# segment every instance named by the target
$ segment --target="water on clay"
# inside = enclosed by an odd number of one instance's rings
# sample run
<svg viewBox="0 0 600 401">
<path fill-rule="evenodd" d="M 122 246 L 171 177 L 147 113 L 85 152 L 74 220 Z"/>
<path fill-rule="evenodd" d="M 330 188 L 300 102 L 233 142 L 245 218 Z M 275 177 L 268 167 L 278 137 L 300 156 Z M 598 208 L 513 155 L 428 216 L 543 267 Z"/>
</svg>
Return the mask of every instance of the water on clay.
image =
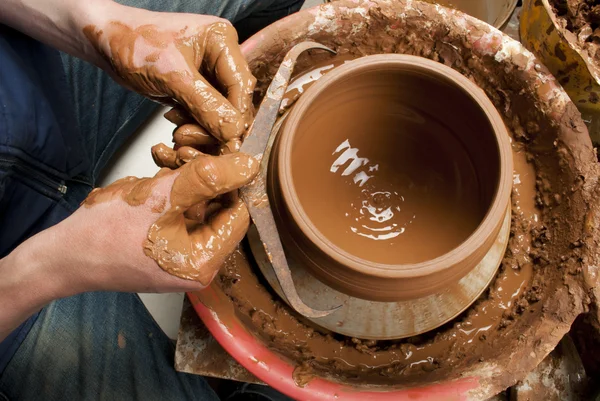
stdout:
<svg viewBox="0 0 600 401">
<path fill-rule="evenodd" d="M 272 296 L 250 271 L 251 267 L 241 254 L 235 254 L 225 267 L 225 275 L 236 284 L 227 287 L 226 293 L 236 301 L 236 314 L 260 335 L 268 337 L 272 348 L 296 360 L 299 351 L 304 358 L 312 361 L 309 366 L 299 366 L 293 374 L 299 385 L 305 385 L 315 374 L 314 369 L 326 369 L 329 373 L 364 379 L 368 376 L 371 383 L 385 383 L 400 375 L 407 378 L 416 377 L 422 372 L 430 374 L 443 364 L 448 367 L 455 363 L 450 355 L 458 354 L 452 350 L 464 349 L 484 357 L 489 350 L 485 337 L 493 331 L 497 331 L 503 320 L 506 312 L 510 311 L 527 289 L 533 273 L 533 266 L 526 250 L 531 248 L 531 238 L 528 233 L 537 225 L 539 211 L 535 205 L 535 169 L 526 160 L 526 153 L 515 146 L 513 152 L 515 166 L 512 205 L 514 231 L 509 243 L 510 252 L 523 250 L 522 259 L 513 266 L 507 256 L 488 294 L 456 323 L 452 327 L 441 330 L 430 340 L 391 342 L 362 341 L 354 338 L 351 342 L 341 342 L 328 335 L 320 335 L 312 328 L 298 320 L 295 314 L 289 313 L 286 308 L 273 303 Z"/>
<path fill-rule="evenodd" d="M 436 113 L 447 108 L 446 103 L 474 102 L 463 93 L 411 72 L 387 73 L 372 71 L 351 82 L 341 82 L 328 90 L 304 116 L 298 127 L 292 154 L 292 175 L 297 195 L 304 210 L 320 232 L 335 245 L 348 253 L 368 261 L 393 265 L 417 263 L 439 257 L 460 245 L 480 224 L 491 203 L 497 178 L 497 169 L 481 166 L 474 161 L 465 143 L 482 136 L 494 137 L 491 127 L 481 119 L 472 118 L 471 124 L 459 123 L 446 112 Z M 485 161 L 492 165 L 498 158 L 493 147 L 484 145 L 475 150 L 480 153 L 493 152 Z M 466 107 L 460 119 L 470 119 L 469 112 L 477 112 Z"/>
</svg>

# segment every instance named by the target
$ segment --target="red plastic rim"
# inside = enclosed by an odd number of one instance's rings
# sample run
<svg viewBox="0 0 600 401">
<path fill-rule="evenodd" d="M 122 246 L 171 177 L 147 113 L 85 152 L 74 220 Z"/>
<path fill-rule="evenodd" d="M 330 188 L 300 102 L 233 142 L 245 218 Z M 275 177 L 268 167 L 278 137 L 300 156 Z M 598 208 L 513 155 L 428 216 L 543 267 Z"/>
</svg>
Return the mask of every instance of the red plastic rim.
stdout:
<svg viewBox="0 0 600 401">
<path fill-rule="evenodd" d="M 440 401 L 462 401 L 468 399 L 467 392 L 478 387 L 480 381 L 475 377 L 470 377 L 451 382 L 434 384 L 424 387 L 400 390 L 394 390 L 385 392 L 365 390 L 337 383 L 320 378 L 314 378 L 304 387 L 297 386 L 293 378 L 294 366 L 266 347 L 243 327 L 236 318 L 228 317 L 228 325 L 224 324 L 215 312 L 203 305 L 202 299 L 218 297 L 216 290 L 212 286 L 200 292 L 187 294 L 198 315 L 221 346 L 244 367 L 258 378 L 277 390 L 295 399 L 302 400 L 363 401 L 371 400 L 386 401 L 413 401 L 417 400 Z"/>
</svg>

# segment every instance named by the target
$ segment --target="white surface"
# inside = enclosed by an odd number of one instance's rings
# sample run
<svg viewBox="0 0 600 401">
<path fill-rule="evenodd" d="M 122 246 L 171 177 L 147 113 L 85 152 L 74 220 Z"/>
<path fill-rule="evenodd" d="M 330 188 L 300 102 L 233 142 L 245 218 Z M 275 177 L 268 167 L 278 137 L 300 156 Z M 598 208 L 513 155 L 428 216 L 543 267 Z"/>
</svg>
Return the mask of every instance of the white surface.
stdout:
<svg viewBox="0 0 600 401">
<path fill-rule="evenodd" d="M 142 177 L 153 176 L 159 169 L 155 164 L 152 158 L 150 149 L 154 145 L 162 142 L 168 145 L 172 145 L 172 132 L 174 128 L 173 124 L 163 118 L 163 114 L 169 109 L 165 107 L 157 111 L 123 147 L 113 159 L 106 171 L 99 184 L 101 186 L 105 186 L 117 180 L 126 176 L 133 176 Z"/>
<path fill-rule="evenodd" d="M 155 320 L 168 337 L 172 339 L 177 339 L 183 300 L 185 295 L 184 293 L 152 294 L 148 294 L 140 293 L 139 295 L 142 301 Z"/>
<path fill-rule="evenodd" d="M 150 150 L 152 146 L 162 142 L 170 146 L 172 139 L 172 133 L 174 126 L 162 117 L 169 108 L 163 108 L 152 116 L 133 138 L 122 148 L 112 161 L 99 185 L 104 186 L 126 176 L 148 177 L 154 175 L 159 169 L 153 162 Z M 162 329 L 171 339 L 176 339 L 178 331 L 184 293 L 174 293 L 172 294 L 139 294 L 146 307 Z M 302 8 L 308 8 L 323 3 L 323 0 L 307 0 Z"/>
<path fill-rule="evenodd" d="M 312 7 L 320 4 L 324 2 L 325 1 L 319 0 L 306 0 L 302 8 L 304 8 L 303 9 Z"/>
</svg>

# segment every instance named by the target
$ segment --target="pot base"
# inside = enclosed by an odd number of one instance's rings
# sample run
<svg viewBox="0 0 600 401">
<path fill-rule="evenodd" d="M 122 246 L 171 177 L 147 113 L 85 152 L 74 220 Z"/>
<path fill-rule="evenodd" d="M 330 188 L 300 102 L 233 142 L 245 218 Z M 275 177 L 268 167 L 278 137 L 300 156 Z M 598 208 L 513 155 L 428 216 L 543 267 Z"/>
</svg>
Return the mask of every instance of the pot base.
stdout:
<svg viewBox="0 0 600 401">
<path fill-rule="evenodd" d="M 510 234 L 510 217 L 512 212 L 508 209 L 502 227 L 493 246 L 480 263 L 456 284 L 446 287 L 442 292 L 414 300 L 397 302 L 378 302 L 361 299 L 340 292 L 328 286 L 313 276 L 299 263 L 288 256 L 288 262 L 298 294 L 311 307 L 322 310 L 342 305 L 338 310 L 325 317 L 310 319 L 314 324 L 331 331 L 351 337 L 382 340 L 404 338 L 420 334 L 434 329 L 453 319 L 470 306 L 485 290 L 494 278 L 504 256 Z M 261 272 L 275 292 L 287 303 L 264 249 L 263 245 L 254 226 L 251 226 L 247 236 L 252 253 Z"/>
</svg>

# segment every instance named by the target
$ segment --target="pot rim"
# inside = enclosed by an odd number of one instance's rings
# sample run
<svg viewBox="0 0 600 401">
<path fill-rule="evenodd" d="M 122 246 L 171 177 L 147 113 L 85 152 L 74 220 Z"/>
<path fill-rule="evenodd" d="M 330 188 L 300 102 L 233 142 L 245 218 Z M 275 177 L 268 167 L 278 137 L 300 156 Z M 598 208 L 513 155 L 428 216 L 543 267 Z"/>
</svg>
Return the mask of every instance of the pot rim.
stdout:
<svg viewBox="0 0 600 401">
<path fill-rule="evenodd" d="M 458 72 L 440 63 L 419 56 L 395 54 L 382 54 L 365 56 L 338 67 L 320 79 L 303 94 L 293 108 L 281 133 L 278 162 L 280 184 L 283 199 L 294 221 L 302 232 L 318 249 L 343 266 L 360 273 L 382 278 L 415 278 L 438 273 L 457 265 L 485 245 L 487 238 L 492 235 L 503 217 L 510 199 L 513 169 L 512 162 L 512 151 L 508 132 L 498 112 L 482 89 Z M 485 215 L 478 226 L 469 237 L 452 250 L 431 260 L 409 264 L 387 264 L 374 262 L 354 256 L 329 241 L 310 220 L 300 202 L 292 179 L 291 154 L 295 130 L 291 127 L 296 127 L 308 107 L 319 95 L 333 84 L 349 75 L 371 68 L 376 65 L 405 66 L 434 75 L 452 83 L 479 105 L 493 129 L 500 161 L 500 172 L 493 199 Z"/>
</svg>

